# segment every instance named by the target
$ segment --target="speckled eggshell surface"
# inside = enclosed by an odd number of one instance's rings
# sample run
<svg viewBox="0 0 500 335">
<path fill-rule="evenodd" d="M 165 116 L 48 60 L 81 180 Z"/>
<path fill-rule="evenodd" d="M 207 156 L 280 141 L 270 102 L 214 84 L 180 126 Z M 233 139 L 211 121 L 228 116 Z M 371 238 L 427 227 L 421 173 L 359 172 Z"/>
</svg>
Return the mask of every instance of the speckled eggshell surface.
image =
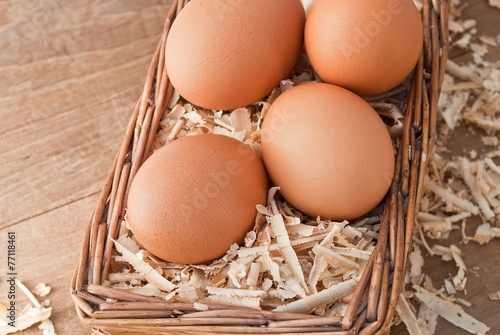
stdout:
<svg viewBox="0 0 500 335">
<path fill-rule="evenodd" d="M 166 42 L 166 65 L 168 74 L 175 89 L 188 101 L 202 107 L 217 110 L 228 110 L 249 105 L 268 95 L 276 85 L 291 72 L 300 55 L 303 45 L 303 34 L 305 22 L 305 12 L 300 0 L 209 0 L 191 0 L 180 13 L 173 23 Z"/>
<path fill-rule="evenodd" d="M 334 85 L 322 83 L 311 83 L 297 86 L 285 92 L 273 103 L 264 119 L 261 135 L 262 151 L 265 166 L 274 185 L 281 187 L 281 193 L 285 199 L 302 212 L 314 217 L 319 216 L 326 219 L 345 220 L 356 218 L 370 211 L 382 200 L 390 187 L 394 172 L 395 161 L 393 145 L 388 130 L 380 117 L 370 105 L 354 93 Z"/>
<path fill-rule="evenodd" d="M 413 70 L 421 54 L 423 43 L 423 26 L 421 16 L 412 0 L 316 0 L 308 13 L 305 30 L 305 45 L 307 54 L 313 67 L 323 81 L 341 86 L 361 95 L 371 96 L 383 93 L 393 88 L 402 82 Z"/>
<path fill-rule="evenodd" d="M 128 197 L 126 218 L 136 239 L 151 253 L 169 262 L 185 264 L 197 264 L 206 263 L 222 257 L 233 243 L 241 244 L 248 231 L 252 231 L 255 221 L 257 204 L 266 204 L 268 188 L 268 179 L 262 162 L 255 152 L 245 144 L 228 136 L 208 134 L 183 137 L 167 144 L 148 158 L 138 171 L 132 182 Z"/>
</svg>

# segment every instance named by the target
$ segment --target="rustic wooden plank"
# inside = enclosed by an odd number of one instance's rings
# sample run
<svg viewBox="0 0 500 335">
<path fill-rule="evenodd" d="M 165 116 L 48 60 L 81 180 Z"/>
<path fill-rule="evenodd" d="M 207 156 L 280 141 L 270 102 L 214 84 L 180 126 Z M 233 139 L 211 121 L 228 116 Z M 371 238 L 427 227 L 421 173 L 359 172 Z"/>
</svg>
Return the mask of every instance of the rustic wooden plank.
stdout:
<svg viewBox="0 0 500 335">
<path fill-rule="evenodd" d="M 0 55 L 0 65 L 11 64 L 22 64 L 56 56 L 63 54 L 74 54 L 94 50 L 105 50 L 113 48 L 161 31 L 162 25 L 158 28 L 158 20 L 162 21 L 171 0 L 115 1 L 97 0 L 90 2 L 63 0 L 40 0 L 38 1 L 2 1 L 2 10 L 0 16 L 2 38 L 0 42 L 1 49 L 11 51 Z"/>
<path fill-rule="evenodd" d="M 498 301 L 492 301 L 488 298 L 488 294 L 496 292 L 500 290 L 499 272 L 500 270 L 500 259 L 495 256 L 500 248 L 500 240 L 495 240 L 484 246 L 479 246 L 474 242 L 470 242 L 465 245 L 461 243 L 461 235 L 459 231 L 455 231 L 451 236 L 449 240 L 443 241 L 437 241 L 438 244 L 449 246 L 456 245 L 462 250 L 465 263 L 467 267 L 468 271 L 466 275 L 468 279 L 465 292 L 458 292 L 457 297 L 461 298 L 471 303 L 471 307 L 463 307 L 465 312 L 473 316 L 491 328 L 491 334 L 496 334 L 500 333 L 500 320 L 498 316 L 500 312 Z M 450 279 L 457 274 L 457 268 L 453 261 L 449 262 L 443 262 L 438 255 L 433 257 L 425 254 L 425 250 L 422 250 L 425 258 L 425 264 L 423 272 L 428 274 L 432 279 L 436 287 L 441 287 L 446 279 Z M 452 325 L 443 319 L 439 319 L 436 334 L 443 335 L 470 335 L 467 331 L 458 328 Z M 405 335 L 409 333 L 402 324 L 391 331 L 391 335 Z M 473 230 L 468 232 L 469 235 L 473 235 Z M 431 245 L 437 243 L 430 241 Z"/>
<path fill-rule="evenodd" d="M 144 57 L 151 57 L 151 46 L 155 46 L 159 35 L 155 34 L 136 40 L 131 43 L 106 50 L 96 50 L 58 56 L 24 64 L 13 64 L 0 66 L 0 77 L 7 87 L 6 91 L 0 91 L 0 100 L 13 106 L 23 100 L 16 96 L 19 94 L 38 94 L 43 95 L 61 88 L 56 85 L 73 85 L 77 88 L 89 86 L 88 80 L 98 81 L 95 75 L 101 72 L 112 71 L 132 61 Z M 16 124 L 10 124 L 3 127 L 15 128 Z"/>
<path fill-rule="evenodd" d="M 43 281 L 53 288 L 48 297 L 53 308 L 53 320 L 58 334 L 89 334 L 90 330 L 79 321 L 69 292 L 69 284 L 78 259 L 85 228 L 97 201 L 97 194 L 122 139 L 125 126 L 140 94 L 147 69 L 162 30 L 164 17 L 171 0 L 121 1 L 113 0 L 86 2 L 60 0 L 42 0 L 33 2 L 19 1 L 0 1 L 0 49 L 9 51 L 0 53 L 0 151 L 3 155 L 0 165 L 0 245 L 5 245 L 7 231 L 16 231 L 18 239 L 17 265 L 20 279 L 30 288 Z M 5 253 L 0 253 L 0 276 L 5 279 Z M 40 330 L 33 327 L 19 334 L 41 334 Z M 5 285 L 0 285 L 0 301 L 6 300 Z M 17 302 L 21 308 L 27 299 L 21 298 Z"/>
<path fill-rule="evenodd" d="M 90 334 L 89 329 L 82 325 L 76 313 L 73 301 L 69 294 L 70 281 L 77 263 L 85 229 L 91 212 L 97 200 L 97 195 L 94 195 L 23 222 L 11 227 L 0 229 L 0 271 L 2 279 L 2 285 L 0 285 L 0 301 L 7 301 L 7 285 L 3 285 L 6 278 L 6 254 L 7 232 L 12 231 L 16 232 L 16 266 L 17 278 L 25 284 L 29 289 L 33 289 L 38 283 L 45 283 L 52 289 L 48 296 L 37 299 L 41 302 L 48 298 L 53 309 L 51 320 L 55 323 L 56 332 L 61 335 L 77 335 Z M 26 305 L 27 300 L 18 288 L 16 302 L 18 308 L 22 309 Z M 21 333 L 27 335 L 40 335 L 41 331 L 35 327 Z"/>
<path fill-rule="evenodd" d="M 39 59 L 13 64 L 8 63 L 9 59 L 0 59 L 0 83 L 8 88 L 0 94 L 2 121 L 0 125 L 0 151 L 3 155 L 0 165 L 0 179 L 2 183 L 2 192 L 0 196 L 0 227 L 12 224 L 97 192 L 116 152 L 132 110 L 141 92 L 147 68 L 158 41 L 167 7 L 164 1 L 147 1 L 140 5 L 136 4 L 129 8 L 123 2 L 115 12 L 112 5 L 105 1 L 98 1 L 90 5 L 76 8 L 67 5 L 74 10 L 81 10 L 81 15 L 72 15 L 67 26 L 80 26 L 75 22 L 78 17 L 89 30 L 78 37 L 89 46 L 53 55 L 39 53 Z M 66 42 L 75 36 L 65 34 L 65 30 L 56 30 L 54 37 Z M 15 32 L 16 21 L 3 26 L 7 34 Z M 96 45 L 95 38 L 111 40 L 106 47 Z M 70 9 L 60 7 L 61 12 L 53 14 L 58 18 Z M 20 40 L 21 44 L 29 45 L 31 40 Z M 124 29 L 129 21 L 130 28 Z"/>
<path fill-rule="evenodd" d="M 137 97 L 140 93 L 141 87 L 133 83 L 138 76 L 132 74 L 143 71 L 144 60 L 120 67 L 117 71 L 123 78 L 123 87 L 115 88 L 107 73 L 98 76 L 101 89 L 109 95 L 103 94 L 99 101 L 91 103 L 82 102 L 83 106 L 59 113 L 15 129 L 3 135 L 0 146 L 4 159 L 0 165 L 0 174 L 3 186 L 1 195 L 0 226 L 13 224 L 27 218 L 47 211 L 98 191 L 116 152 Z"/>
<path fill-rule="evenodd" d="M 111 62 L 100 63 L 109 69 L 121 63 L 136 60 L 138 51 L 141 55 L 152 54 L 157 42 L 146 45 L 135 45 L 136 41 L 151 37 L 158 39 L 163 27 L 163 23 L 169 1 L 163 1 L 163 6 L 157 5 L 158 1 L 149 1 L 141 2 L 141 9 L 125 10 L 122 4 L 120 12 L 110 11 L 114 7 L 104 1 L 96 1 L 91 3 L 57 0 L 38 1 L 41 6 L 30 13 L 24 13 L 18 17 L 9 17 L 11 21 L 2 27 L 2 39 L 0 39 L 0 50 L 10 50 L 0 54 L 0 67 L 25 65 L 29 66 L 11 74 L 6 81 L 2 80 L 1 93 L 7 96 L 0 96 L 0 103 L 3 107 L 3 118 L 0 127 L 1 133 L 26 123 L 35 121 L 78 106 L 82 103 L 91 103 L 100 97 L 101 88 L 92 81 L 92 76 L 82 78 L 78 73 L 86 70 L 90 74 L 96 73 L 87 62 L 88 58 L 81 59 L 75 58 L 75 66 L 65 66 L 57 61 L 63 56 L 75 57 L 96 51 L 109 54 Z M 50 84 L 53 72 L 45 66 L 47 61 L 58 66 L 70 81 L 66 82 L 59 80 L 52 85 L 46 84 L 42 86 L 36 84 L 37 80 L 46 80 Z M 114 80 L 118 88 L 121 81 L 120 73 L 114 72 Z M 30 112 L 27 119 L 25 113 L 16 112 L 27 108 Z M 15 16 L 20 9 L 12 9 L 9 13 Z M 28 77 L 18 77 L 17 72 L 24 72 Z M 26 33 L 27 27 L 32 27 L 33 31 Z M 44 94 L 47 89 L 51 92 L 48 96 Z M 56 99 L 53 90 L 59 91 Z M 137 84 L 141 84 L 143 80 L 136 80 Z"/>
</svg>

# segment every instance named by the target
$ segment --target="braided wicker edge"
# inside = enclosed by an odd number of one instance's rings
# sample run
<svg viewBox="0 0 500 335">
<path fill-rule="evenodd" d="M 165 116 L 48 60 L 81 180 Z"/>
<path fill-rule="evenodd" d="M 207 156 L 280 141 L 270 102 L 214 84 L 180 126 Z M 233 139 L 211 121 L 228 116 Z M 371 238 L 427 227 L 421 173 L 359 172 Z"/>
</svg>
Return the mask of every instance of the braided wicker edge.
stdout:
<svg viewBox="0 0 500 335">
<path fill-rule="evenodd" d="M 174 0 L 166 19 L 163 33 L 150 65 L 143 92 L 133 111 L 122 143 L 104 183 L 101 193 L 84 238 L 80 259 L 71 282 L 70 293 L 81 321 L 93 328 L 94 334 L 229 334 L 282 334 L 381 335 L 389 332 L 394 316 L 398 298 L 403 289 L 405 271 L 410 250 L 416 217 L 420 204 L 427 161 L 434 148 L 438 101 L 448 56 L 448 0 L 424 0 L 423 16 L 424 30 L 424 48 L 414 73 L 405 111 L 404 131 L 398 150 L 395 175 L 385 204 L 376 248 L 364 273 L 355 290 L 353 297 L 343 318 L 328 318 L 302 314 L 247 310 L 228 306 L 210 305 L 210 311 L 200 312 L 190 303 L 170 303 L 161 299 L 124 292 L 100 285 L 108 276 L 113 245 L 111 240 L 117 238 L 119 223 L 124 217 L 124 201 L 129 185 L 140 166 L 147 158 L 151 148 L 162 116 L 173 91 L 165 69 L 165 43 L 172 21 L 189 0 Z M 108 298 L 118 302 L 107 302 Z"/>
</svg>

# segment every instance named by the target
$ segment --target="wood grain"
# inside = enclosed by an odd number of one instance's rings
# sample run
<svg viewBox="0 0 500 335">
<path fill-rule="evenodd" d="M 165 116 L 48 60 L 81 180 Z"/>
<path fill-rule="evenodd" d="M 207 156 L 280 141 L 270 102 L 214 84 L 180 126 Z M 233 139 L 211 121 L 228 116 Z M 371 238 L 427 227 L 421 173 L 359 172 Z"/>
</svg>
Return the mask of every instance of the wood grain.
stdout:
<svg viewBox="0 0 500 335">
<path fill-rule="evenodd" d="M 87 5 L 82 1 L 38 1 L 40 8 L 29 8 L 33 12 L 16 17 L 20 9 L 13 5 L 5 11 L 13 17 L 2 17 L 2 37 L 0 47 L 11 51 L 0 55 L 0 77 L 5 90 L 1 90 L 2 120 L 0 127 L 2 138 L 0 143 L 2 180 L 0 227 L 5 227 L 85 197 L 98 191 L 116 150 L 134 104 L 140 93 L 148 65 L 157 43 L 169 1 L 145 1 L 140 7 L 133 1 L 117 3 L 115 9 L 108 1 L 94 1 Z M 30 23 L 21 18 L 31 17 L 33 26 L 47 24 L 26 38 L 22 28 Z M 9 39 L 16 48 L 1 44 Z"/>
<path fill-rule="evenodd" d="M 3 158 L 0 162 L 0 246 L 6 246 L 7 231 L 16 231 L 18 241 L 16 260 L 18 278 L 30 288 L 43 281 L 53 288 L 48 297 L 53 307 L 52 319 L 59 335 L 90 334 L 90 330 L 82 325 L 76 314 L 73 302 L 69 294 L 69 283 L 78 259 L 85 229 L 97 200 L 97 196 L 123 136 L 125 127 L 141 91 L 148 66 L 159 39 L 171 0 L 106 0 L 98 1 L 41 0 L 37 1 L 0 1 L 0 72 L 0 150 Z M 0 302 L 7 299 L 5 280 L 6 252 L 0 252 Z M 41 330 L 34 327 L 20 334 L 41 334 Z M 22 307 L 26 301 L 20 294 L 17 307 Z"/>
<path fill-rule="evenodd" d="M 40 216 L 24 221 L 9 228 L 8 231 L 16 231 L 16 258 L 17 278 L 25 284 L 29 289 L 33 289 L 38 283 L 45 283 L 52 288 L 50 295 L 39 299 L 40 303 L 46 299 L 50 299 L 53 310 L 51 318 L 59 335 L 82 334 L 90 334 L 89 330 L 80 323 L 72 300 L 69 295 L 69 284 L 75 268 L 80 251 L 81 240 L 87 225 L 87 217 L 82 217 L 82 213 L 89 213 L 97 200 L 93 195 L 81 200 L 71 203 Z M 18 290 L 16 300 L 17 308 L 23 308 L 27 303 L 26 297 Z M 0 263 L 2 267 L 2 279 L 5 279 L 6 252 L 1 252 L 0 257 Z M 1 229 L 0 234 L 0 245 L 5 246 L 7 241 L 7 229 Z M 0 297 L 3 302 L 7 297 L 6 285 L 1 285 L 0 290 Z M 35 326 L 20 334 L 42 334 Z"/>
<path fill-rule="evenodd" d="M 53 310 L 53 319 L 58 335 L 89 335 L 91 331 L 80 323 L 69 294 L 69 283 L 77 262 L 85 229 L 97 200 L 97 196 L 120 143 L 131 112 L 140 94 L 148 66 L 161 32 L 165 15 L 172 0 L 95 0 L 91 1 L 51 0 L 5 0 L 0 2 L 0 149 L 2 156 L 0 163 L 0 249 L 5 246 L 8 231 L 16 231 L 18 238 L 18 278 L 31 288 L 41 281 L 53 287 L 49 297 Z M 500 241 L 479 248 L 473 243 L 461 246 L 468 268 L 472 270 L 468 275 L 467 293 L 460 296 L 474 304 L 467 311 L 492 327 L 491 334 L 500 334 L 500 304 L 488 300 L 487 294 L 500 290 L 498 253 Z M 479 33 L 494 36 L 500 33 L 498 23 L 499 13 L 481 1 L 470 1 L 464 9 L 464 17 L 477 19 Z M 437 284 L 455 274 L 456 268 L 435 258 L 427 258 L 426 268 Z M 6 299 L 5 270 L 6 252 L 0 250 L 0 302 Z M 461 335 L 466 333 L 440 319 L 437 335 Z M 467 59 L 468 55 L 459 49 L 452 54 L 456 60 Z M 409 334 L 401 325 L 391 331 L 392 335 Z M 28 335 L 41 334 L 40 330 L 35 327 L 20 333 Z M 458 234 L 454 234 L 448 244 L 460 243 Z M 497 50 L 489 56 L 499 59 Z M 17 304 L 22 305 L 25 300 L 20 299 Z"/>
</svg>

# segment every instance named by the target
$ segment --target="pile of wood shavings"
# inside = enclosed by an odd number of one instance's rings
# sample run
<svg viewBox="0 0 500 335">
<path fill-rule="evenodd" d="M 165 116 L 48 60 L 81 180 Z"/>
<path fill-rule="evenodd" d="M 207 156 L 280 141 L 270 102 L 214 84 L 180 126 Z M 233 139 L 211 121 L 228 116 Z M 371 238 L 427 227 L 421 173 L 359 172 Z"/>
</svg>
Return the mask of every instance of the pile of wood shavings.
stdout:
<svg viewBox="0 0 500 335">
<path fill-rule="evenodd" d="M 8 318 L 7 311 L 9 307 L 9 302 L 0 302 L 0 312 L 0 334 L 9 334 L 25 330 L 39 322 L 38 328 L 42 330 L 43 335 L 57 335 L 55 331 L 54 326 L 50 318 L 52 310 L 50 306 L 50 300 L 46 299 L 41 303 L 37 299 L 34 294 L 38 295 L 40 297 L 45 297 L 50 293 L 51 288 L 43 283 L 38 284 L 31 292 L 25 285 L 18 280 L 16 280 L 16 284 L 21 291 L 26 295 L 31 303 L 26 305 L 23 309 L 16 310 L 15 327 L 9 324 L 12 320 Z"/>
<path fill-rule="evenodd" d="M 114 265 L 107 286 L 145 295 L 161 297 L 172 302 L 191 302 L 200 310 L 207 310 L 211 304 L 223 304 L 258 309 L 306 313 L 328 316 L 343 316 L 359 279 L 374 249 L 378 235 L 381 211 L 380 206 L 361 219 L 351 222 L 335 222 L 305 216 L 293 208 L 281 198 L 277 188 L 270 188 L 268 203 L 258 206 L 255 229 L 247 235 L 243 246 L 233 245 L 224 257 L 206 266 L 188 266 L 168 263 L 156 258 L 139 245 L 127 225 L 126 218 L 122 223 L 119 237 L 115 242 Z M 235 138 L 246 143 L 260 156 L 260 129 L 262 121 L 270 106 L 279 95 L 296 85 L 318 81 L 307 60 L 303 54 L 290 78 L 284 81 L 265 99 L 253 105 L 227 112 L 206 110 L 197 107 L 184 100 L 175 91 L 169 104 L 168 109 L 160 123 L 160 128 L 153 146 L 153 151 L 181 136 L 191 136 L 202 133 L 221 134 Z M 402 86 L 392 92 L 369 102 L 383 117 L 395 142 L 402 132 L 404 102 L 394 97 L 404 91 L 406 87 Z"/>
<path fill-rule="evenodd" d="M 333 316 L 341 316 L 375 246 L 378 226 L 369 222 L 379 222 L 379 217 L 364 220 L 361 228 L 344 222 L 303 219 L 284 202 L 276 199 L 277 188 L 271 188 L 268 207 L 259 206 L 257 222 L 254 231 L 248 233 L 242 246 L 234 244 L 223 258 L 208 265 L 187 265 L 170 264 L 155 258 L 136 243 L 124 221 L 119 239 L 114 243 L 119 254 L 115 256 L 115 262 L 129 264 L 120 271 L 109 275 L 109 285 L 126 291 L 161 297 L 169 301 L 180 302 L 194 302 L 196 307 L 201 310 L 208 309 L 210 304 L 222 304 L 250 308 L 315 314 Z"/>
<path fill-rule="evenodd" d="M 413 290 L 401 295 L 398 307 L 399 315 L 406 325 L 411 335 L 431 335 L 435 333 L 438 316 L 473 334 L 485 334 L 490 328 L 464 312 L 463 308 L 472 305 L 467 301 L 457 297 L 455 293 L 466 291 L 467 277 L 467 268 L 460 249 L 457 245 L 442 246 L 453 230 L 460 230 L 463 244 L 470 242 L 482 245 L 500 236 L 500 157 L 499 142 L 500 120 L 500 61 L 493 62 L 484 60 L 490 48 L 499 46 L 500 36 L 477 36 L 476 20 L 461 20 L 460 1 L 453 0 L 451 4 L 450 29 L 452 47 L 467 49 L 472 58 L 470 62 L 461 65 L 449 60 L 440 100 L 438 132 L 439 136 L 436 150 L 428 166 L 424 192 L 413 249 L 409 260 L 410 264 L 407 279 Z M 458 270 L 454 277 L 444 280 L 442 287 L 436 289 L 430 277 L 421 272 L 425 261 L 421 251 L 441 257 L 443 261 L 454 262 Z M 481 139 L 481 152 L 474 150 L 464 153 L 449 153 L 446 143 L 460 127 L 467 127 Z M 475 225 L 475 236 L 467 236 L 465 227 Z M 498 292 L 488 294 L 491 300 L 498 300 Z M 491 0 L 490 5 L 500 8 L 500 2 Z M 411 301 L 420 306 L 418 313 Z M 431 238 L 435 242 L 431 248 L 428 242 Z"/>
</svg>

